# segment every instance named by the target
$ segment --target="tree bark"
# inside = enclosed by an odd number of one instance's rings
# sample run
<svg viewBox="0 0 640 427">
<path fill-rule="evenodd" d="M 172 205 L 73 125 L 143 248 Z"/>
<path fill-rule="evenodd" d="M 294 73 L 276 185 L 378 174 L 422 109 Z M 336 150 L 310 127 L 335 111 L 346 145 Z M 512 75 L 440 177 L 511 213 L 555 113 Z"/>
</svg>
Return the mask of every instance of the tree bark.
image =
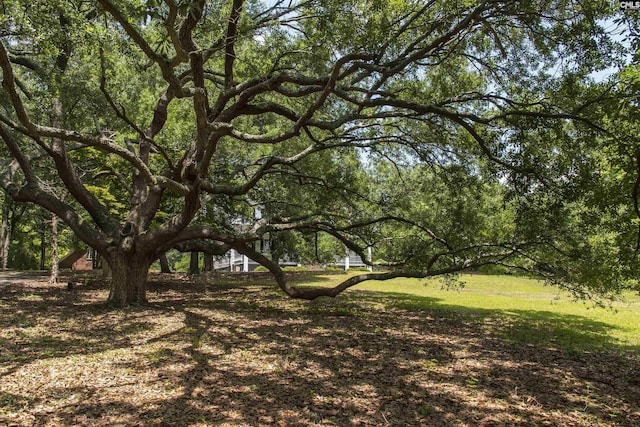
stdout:
<svg viewBox="0 0 640 427">
<path fill-rule="evenodd" d="M 109 256 L 107 260 L 110 266 L 111 274 L 110 293 L 107 302 L 119 306 L 125 306 L 133 304 L 138 305 L 147 303 L 146 292 L 146 285 L 148 272 L 151 262 L 151 257 L 133 253 L 127 253 L 119 252 Z"/>
<path fill-rule="evenodd" d="M 58 282 L 59 261 L 58 250 L 58 221 L 57 217 L 55 213 L 51 213 L 51 272 L 49 282 L 53 284 Z"/>
<path fill-rule="evenodd" d="M 204 271 L 213 271 L 213 269 L 214 261 L 213 256 L 214 255 L 205 253 L 204 256 Z"/>
<path fill-rule="evenodd" d="M 40 270 L 45 270 L 46 250 L 46 237 L 45 222 L 43 219 L 41 228 L 40 255 Z"/>
<path fill-rule="evenodd" d="M 0 228 L 0 269 L 4 270 L 7 269 L 8 264 L 9 252 L 9 245 L 11 237 L 11 225 L 9 219 L 10 211 L 11 207 L 9 198 L 5 196 L 4 202 L 2 208 Z"/>
<path fill-rule="evenodd" d="M 169 263 L 167 258 L 166 253 L 160 256 L 159 259 L 162 274 L 163 273 L 171 273 L 171 271 Z"/>
<path fill-rule="evenodd" d="M 108 262 L 103 258 L 101 264 L 102 272 L 102 276 L 105 280 L 106 279 L 111 277 L 111 268 Z"/>
<path fill-rule="evenodd" d="M 190 255 L 190 263 L 189 274 L 196 275 L 200 273 L 199 266 L 199 252 L 191 252 Z"/>
</svg>

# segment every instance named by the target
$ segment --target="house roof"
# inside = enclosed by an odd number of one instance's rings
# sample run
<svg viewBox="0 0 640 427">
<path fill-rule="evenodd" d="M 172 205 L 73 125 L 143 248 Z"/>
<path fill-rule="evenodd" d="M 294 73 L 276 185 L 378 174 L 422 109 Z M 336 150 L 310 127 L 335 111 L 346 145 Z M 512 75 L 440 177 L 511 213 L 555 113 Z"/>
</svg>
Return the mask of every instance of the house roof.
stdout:
<svg viewBox="0 0 640 427">
<path fill-rule="evenodd" d="M 67 255 L 61 260 L 59 262 L 59 268 L 72 268 L 74 263 L 87 254 L 86 249 L 78 249 L 73 251 Z"/>
</svg>

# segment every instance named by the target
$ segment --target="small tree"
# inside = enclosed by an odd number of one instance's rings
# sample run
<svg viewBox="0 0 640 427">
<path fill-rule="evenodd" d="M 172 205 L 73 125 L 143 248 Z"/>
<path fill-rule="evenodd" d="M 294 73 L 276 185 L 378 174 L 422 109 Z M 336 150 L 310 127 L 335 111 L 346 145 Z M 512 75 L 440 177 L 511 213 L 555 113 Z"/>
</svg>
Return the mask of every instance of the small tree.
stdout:
<svg viewBox="0 0 640 427">
<path fill-rule="evenodd" d="M 53 284 L 58 282 L 59 269 L 58 236 L 58 221 L 57 217 L 55 213 L 51 213 L 51 266 L 49 282 Z"/>
<path fill-rule="evenodd" d="M 9 246 L 11 238 L 11 231 L 12 231 L 10 218 L 11 210 L 11 199 L 7 197 L 2 193 L 0 193 L 2 204 L 0 223 L 0 269 L 5 270 L 7 269 L 9 256 Z"/>
</svg>

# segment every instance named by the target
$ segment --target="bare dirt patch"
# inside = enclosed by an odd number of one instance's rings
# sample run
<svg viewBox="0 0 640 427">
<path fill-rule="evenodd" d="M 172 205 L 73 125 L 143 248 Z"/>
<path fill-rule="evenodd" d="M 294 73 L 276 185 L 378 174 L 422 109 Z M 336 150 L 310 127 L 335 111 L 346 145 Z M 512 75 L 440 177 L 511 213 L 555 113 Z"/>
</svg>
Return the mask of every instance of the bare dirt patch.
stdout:
<svg viewBox="0 0 640 427">
<path fill-rule="evenodd" d="M 0 274 L 0 425 L 15 426 L 514 426 L 640 426 L 640 361 L 637 354 L 629 351 L 579 352 L 511 343 L 457 313 L 404 310 L 388 303 L 390 296 L 353 291 L 346 298 L 309 302 L 286 299 L 268 283 L 208 284 L 206 294 L 203 284 L 175 276 L 153 275 L 148 306 L 114 310 L 104 305 L 106 286 L 97 277 L 70 293 L 64 284 L 48 285 L 44 276 Z"/>
</svg>

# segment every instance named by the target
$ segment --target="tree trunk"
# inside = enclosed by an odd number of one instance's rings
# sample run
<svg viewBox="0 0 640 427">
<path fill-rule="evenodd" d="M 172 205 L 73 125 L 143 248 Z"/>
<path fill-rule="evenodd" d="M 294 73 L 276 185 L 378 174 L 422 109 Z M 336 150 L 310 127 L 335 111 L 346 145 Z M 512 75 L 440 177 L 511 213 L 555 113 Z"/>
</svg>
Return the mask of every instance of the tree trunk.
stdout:
<svg viewBox="0 0 640 427">
<path fill-rule="evenodd" d="M 146 285 L 148 272 L 151 262 L 150 257 L 143 256 L 136 254 L 117 253 L 109 256 L 108 261 L 111 271 L 110 293 L 107 302 L 114 305 L 123 306 L 134 304 L 144 304 L 147 302 L 146 295 Z"/>
<path fill-rule="evenodd" d="M 163 273 L 171 273 L 171 271 L 169 263 L 166 254 L 162 254 L 159 258 L 160 265 L 162 274 Z"/>
<path fill-rule="evenodd" d="M 102 273 L 102 277 L 105 279 L 107 279 L 111 277 L 111 269 L 109 263 L 103 258 L 101 263 Z"/>
<path fill-rule="evenodd" d="M 40 248 L 40 270 L 45 270 L 46 254 L 46 233 L 45 229 L 46 225 L 44 219 L 42 222 Z"/>
<path fill-rule="evenodd" d="M 204 256 L 204 271 L 213 271 L 214 260 L 213 255 L 205 253 Z"/>
<path fill-rule="evenodd" d="M 58 282 L 59 261 L 58 252 L 58 223 L 57 216 L 53 213 L 51 213 L 51 255 L 51 272 L 49 282 L 53 284 Z"/>
<path fill-rule="evenodd" d="M 196 275 L 200 273 L 199 266 L 199 252 L 191 252 L 190 257 L 190 263 L 189 274 Z"/>
<path fill-rule="evenodd" d="M 4 202 L 2 208 L 0 228 L 0 269 L 4 270 L 7 269 L 8 264 L 9 252 L 9 247 L 11 236 L 11 227 L 9 219 L 10 211 L 11 208 L 9 198 L 5 196 Z"/>
</svg>

